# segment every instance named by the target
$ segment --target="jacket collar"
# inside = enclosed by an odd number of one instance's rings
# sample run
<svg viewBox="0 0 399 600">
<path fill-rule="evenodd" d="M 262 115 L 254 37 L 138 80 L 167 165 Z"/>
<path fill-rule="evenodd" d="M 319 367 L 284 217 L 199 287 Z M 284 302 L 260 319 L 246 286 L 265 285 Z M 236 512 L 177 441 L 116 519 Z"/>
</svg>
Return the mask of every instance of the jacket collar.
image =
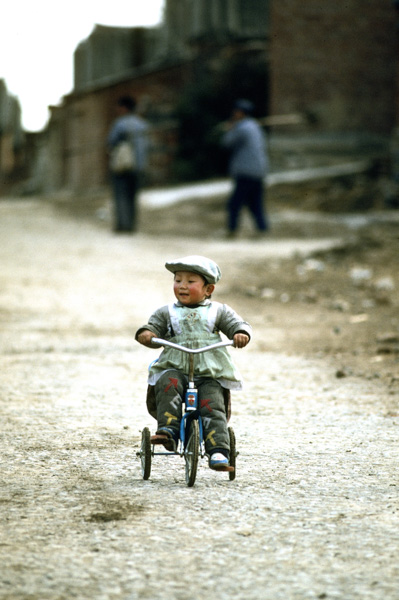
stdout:
<svg viewBox="0 0 399 600">
<path fill-rule="evenodd" d="M 194 305 L 190 305 L 188 306 L 183 304 L 179 301 L 177 301 L 176 300 L 175 305 L 179 307 L 196 308 L 202 306 L 206 306 L 210 304 L 211 304 L 211 300 L 207 299 L 206 299 L 201 302 Z"/>
</svg>

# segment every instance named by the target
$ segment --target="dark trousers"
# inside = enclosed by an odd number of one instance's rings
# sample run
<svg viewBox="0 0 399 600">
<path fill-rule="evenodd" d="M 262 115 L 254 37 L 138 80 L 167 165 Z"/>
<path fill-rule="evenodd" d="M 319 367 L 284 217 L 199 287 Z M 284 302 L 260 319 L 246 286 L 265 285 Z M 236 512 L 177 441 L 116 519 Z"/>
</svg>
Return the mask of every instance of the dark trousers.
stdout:
<svg viewBox="0 0 399 600">
<path fill-rule="evenodd" d="M 136 197 L 138 189 L 138 175 L 135 171 L 123 174 L 115 175 L 112 176 L 112 182 L 114 195 L 115 211 L 115 222 L 114 227 L 115 231 L 134 231 L 137 226 L 137 216 Z"/>
<path fill-rule="evenodd" d="M 195 381 L 198 391 L 199 406 L 202 419 L 206 453 L 210 454 L 217 449 L 228 451 L 230 446 L 225 407 L 223 389 L 217 381 L 207 378 L 203 378 Z M 182 403 L 184 399 L 184 391 L 187 384 L 187 377 L 181 371 L 172 370 L 164 373 L 155 385 L 155 393 L 157 412 L 158 430 L 165 428 L 171 432 L 176 440 L 179 436 L 180 424 L 182 416 Z"/>
<path fill-rule="evenodd" d="M 247 206 L 251 213 L 255 222 L 256 226 L 259 231 L 264 231 L 268 230 L 269 226 L 266 214 L 264 208 L 264 188 L 262 179 L 243 176 L 238 176 L 235 180 L 235 187 L 231 196 L 228 202 L 228 231 L 235 232 L 238 227 L 240 213 L 243 207 Z"/>
</svg>

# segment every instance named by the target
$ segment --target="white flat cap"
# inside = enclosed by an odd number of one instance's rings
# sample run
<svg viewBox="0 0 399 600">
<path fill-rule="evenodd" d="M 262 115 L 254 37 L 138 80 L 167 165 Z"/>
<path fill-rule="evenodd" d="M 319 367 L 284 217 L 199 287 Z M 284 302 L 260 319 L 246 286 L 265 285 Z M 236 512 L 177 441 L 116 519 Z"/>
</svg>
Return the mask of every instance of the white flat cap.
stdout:
<svg viewBox="0 0 399 600">
<path fill-rule="evenodd" d="M 180 271 L 188 271 L 197 273 L 203 276 L 208 283 L 215 284 L 218 282 L 221 277 L 221 272 L 217 264 L 212 260 L 202 256 L 196 255 L 191 255 L 175 260 L 166 262 L 165 265 L 166 269 L 173 273 Z"/>
</svg>

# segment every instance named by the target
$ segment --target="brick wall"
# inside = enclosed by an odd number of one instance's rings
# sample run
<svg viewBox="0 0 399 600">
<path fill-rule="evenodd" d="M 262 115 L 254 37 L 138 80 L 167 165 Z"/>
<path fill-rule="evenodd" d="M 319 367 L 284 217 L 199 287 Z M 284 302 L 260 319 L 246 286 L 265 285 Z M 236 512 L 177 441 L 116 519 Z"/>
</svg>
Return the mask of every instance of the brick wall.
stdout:
<svg viewBox="0 0 399 600">
<path fill-rule="evenodd" d="M 379 133 L 390 133 L 395 119 L 395 76 L 397 56 L 394 4 L 388 0 L 338 0 L 334 2 L 315 0 L 278 0 L 271 3 L 271 112 L 278 114 L 309 110 L 315 115 L 321 129 L 345 130 L 367 130 Z"/>
<path fill-rule="evenodd" d="M 99 189 L 108 182 L 108 159 L 106 149 L 106 142 L 109 129 L 116 114 L 115 110 L 118 98 L 126 94 L 134 96 L 138 103 L 138 112 L 148 119 L 152 127 L 149 178 L 149 183 L 160 183 L 168 179 L 176 148 L 176 130 L 171 119 L 178 96 L 184 82 L 190 77 L 191 70 L 189 62 L 177 66 L 146 74 L 142 73 L 131 79 L 82 93 L 75 93 L 65 97 L 63 104 L 53 112 L 49 127 L 49 144 L 52 158 L 46 184 L 47 191 L 65 188 L 81 191 Z"/>
</svg>

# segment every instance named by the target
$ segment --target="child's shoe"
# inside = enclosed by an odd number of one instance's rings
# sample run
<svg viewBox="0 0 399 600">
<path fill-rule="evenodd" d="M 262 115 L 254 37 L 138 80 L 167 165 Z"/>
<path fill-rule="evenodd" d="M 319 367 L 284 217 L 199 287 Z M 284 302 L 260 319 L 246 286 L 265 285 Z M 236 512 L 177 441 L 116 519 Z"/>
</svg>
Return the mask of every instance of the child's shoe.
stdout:
<svg viewBox="0 0 399 600">
<path fill-rule="evenodd" d="M 209 461 L 209 465 L 211 469 L 218 471 L 234 471 L 234 467 L 229 466 L 229 462 L 228 458 L 219 452 L 214 452 L 210 457 Z"/>
<path fill-rule="evenodd" d="M 177 445 L 173 435 L 172 431 L 166 428 L 160 428 L 155 435 L 151 436 L 151 443 L 155 445 L 162 444 L 166 450 L 172 452 L 176 452 Z"/>
</svg>

